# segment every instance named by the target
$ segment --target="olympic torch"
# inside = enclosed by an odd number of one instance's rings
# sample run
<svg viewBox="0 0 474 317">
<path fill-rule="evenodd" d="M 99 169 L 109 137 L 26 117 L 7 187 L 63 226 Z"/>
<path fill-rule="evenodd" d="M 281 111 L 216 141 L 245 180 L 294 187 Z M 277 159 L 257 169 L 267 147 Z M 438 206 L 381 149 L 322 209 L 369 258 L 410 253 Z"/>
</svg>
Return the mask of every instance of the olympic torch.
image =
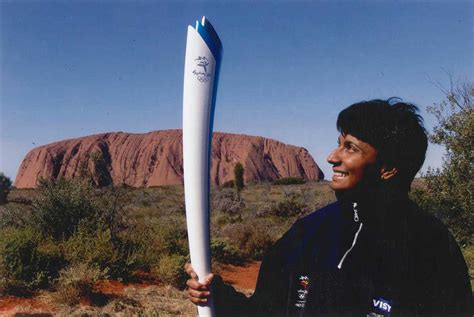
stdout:
<svg viewBox="0 0 474 317">
<path fill-rule="evenodd" d="M 210 236 L 209 223 L 210 160 L 213 120 L 220 66 L 222 55 L 222 45 L 216 31 L 204 16 L 201 21 L 196 21 L 195 28 L 188 26 L 186 48 L 183 99 L 183 159 L 186 214 L 189 245 L 192 266 L 198 276 L 199 282 L 203 282 L 206 275 L 211 272 Z M 214 316 L 212 297 L 207 304 L 198 306 L 198 312 L 200 317 Z"/>
</svg>

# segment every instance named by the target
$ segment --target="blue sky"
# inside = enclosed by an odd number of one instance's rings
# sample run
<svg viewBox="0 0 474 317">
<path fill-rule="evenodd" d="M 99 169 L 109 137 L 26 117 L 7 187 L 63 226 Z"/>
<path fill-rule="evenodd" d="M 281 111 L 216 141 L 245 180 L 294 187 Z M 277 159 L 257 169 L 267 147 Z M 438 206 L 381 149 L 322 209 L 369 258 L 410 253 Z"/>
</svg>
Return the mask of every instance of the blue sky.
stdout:
<svg viewBox="0 0 474 317">
<path fill-rule="evenodd" d="M 356 101 L 397 96 L 419 105 L 428 129 L 433 127 L 434 119 L 424 108 L 443 99 L 443 95 L 432 82 L 449 83 L 448 70 L 458 81 L 473 80 L 473 3 L 469 1 L 240 1 L 4 1 L 0 2 L 1 13 L 0 98 L 0 169 L 13 179 L 23 158 L 33 147 L 64 139 L 111 131 L 142 133 L 160 129 L 182 128 L 182 86 L 187 25 L 204 15 L 213 23 L 225 47 L 215 115 L 215 131 L 260 135 L 307 148 L 328 177 L 332 174 L 325 158 L 336 144 L 337 134 L 335 123 L 338 112 Z M 430 146 L 425 166 L 441 166 L 443 148 Z"/>
</svg>

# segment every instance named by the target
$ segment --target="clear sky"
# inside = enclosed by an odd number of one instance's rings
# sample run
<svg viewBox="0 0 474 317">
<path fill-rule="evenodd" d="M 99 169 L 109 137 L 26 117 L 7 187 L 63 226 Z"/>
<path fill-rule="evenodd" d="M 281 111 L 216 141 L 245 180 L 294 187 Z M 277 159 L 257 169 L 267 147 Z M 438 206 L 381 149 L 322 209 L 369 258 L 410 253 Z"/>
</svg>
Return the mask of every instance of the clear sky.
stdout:
<svg viewBox="0 0 474 317">
<path fill-rule="evenodd" d="M 215 116 L 215 131 L 260 135 L 307 148 L 329 179 L 331 172 L 325 158 L 336 144 L 337 134 L 335 123 L 338 112 L 350 104 L 362 100 L 398 96 L 419 106 L 430 130 L 435 118 L 425 113 L 426 106 L 442 100 L 443 95 L 432 81 L 448 85 L 447 70 L 459 81 L 473 80 L 473 1 L 467 1 L 203 1 L 0 1 L 1 14 L 0 141 L 0 170 L 14 178 L 23 157 L 34 147 L 60 140 L 104 132 L 119 131 L 141 133 L 159 129 L 182 128 L 182 86 L 187 25 L 204 15 L 212 22 L 223 42 L 224 51 Z M 443 149 L 431 146 L 424 168 L 441 166 Z"/>
</svg>

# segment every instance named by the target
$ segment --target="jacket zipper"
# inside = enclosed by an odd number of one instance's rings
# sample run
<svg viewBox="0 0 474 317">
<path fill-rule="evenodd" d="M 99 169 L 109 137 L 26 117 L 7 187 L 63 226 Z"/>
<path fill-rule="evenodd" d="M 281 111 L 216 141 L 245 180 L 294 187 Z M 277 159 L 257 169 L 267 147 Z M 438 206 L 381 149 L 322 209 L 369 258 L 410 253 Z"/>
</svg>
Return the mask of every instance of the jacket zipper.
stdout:
<svg viewBox="0 0 474 317">
<path fill-rule="evenodd" d="M 338 269 L 341 269 L 344 261 L 345 259 L 352 250 L 354 247 L 356 245 L 358 236 L 362 229 L 363 225 L 363 223 L 360 223 L 359 227 L 356 233 L 355 233 L 353 241 L 351 246 L 345 253 L 337 266 Z M 354 218 L 354 222 L 359 222 L 359 218 L 357 208 L 358 205 L 355 201 L 353 204 Z"/>
<path fill-rule="evenodd" d="M 355 222 L 359 222 L 359 219 L 357 207 L 358 206 L 357 202 L 353 202 L 354 219 Z"/>
<path fill-rule="evenodd" d="M 354 247 L 357 241 L 358 236 L 363 226 L 363 222 L 362 224 L 361 222 L 358 230 L 355 234 L 352 245 L 351 246 L 345 253 L 337 266 L 339 268 L 337 269 L 341 269 L 344 261 L 347 256 L 351 251 Z"/>
</svg>

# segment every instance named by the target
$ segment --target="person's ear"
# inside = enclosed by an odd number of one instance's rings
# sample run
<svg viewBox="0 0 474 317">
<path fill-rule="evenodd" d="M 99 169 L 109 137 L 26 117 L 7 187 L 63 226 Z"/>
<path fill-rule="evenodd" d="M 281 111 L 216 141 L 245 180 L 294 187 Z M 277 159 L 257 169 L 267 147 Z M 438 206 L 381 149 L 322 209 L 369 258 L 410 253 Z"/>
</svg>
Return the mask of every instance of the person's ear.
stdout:
<svg viewBox="0 0 474 317">
<path fill-rule="evenodd" d="M 388 180 L 396 175 L 398 171 L 397 168 L 394 167 L 392 168 L 383 167 L 381 170 L 380 176 L 383 181 Z"/>
</svg>

